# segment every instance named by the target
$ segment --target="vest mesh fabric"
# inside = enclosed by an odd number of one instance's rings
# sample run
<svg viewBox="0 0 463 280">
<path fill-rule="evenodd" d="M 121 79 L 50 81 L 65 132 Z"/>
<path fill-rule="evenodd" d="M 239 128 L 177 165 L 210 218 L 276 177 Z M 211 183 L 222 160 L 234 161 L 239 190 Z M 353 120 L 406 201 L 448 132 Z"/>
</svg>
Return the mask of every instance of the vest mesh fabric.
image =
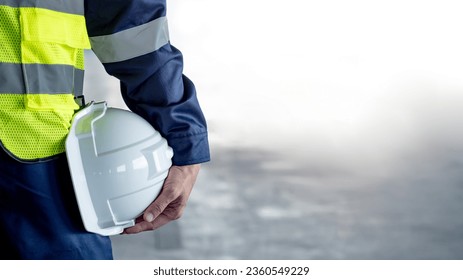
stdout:
<svg viewBox="0 0 463 280">
<path fill-rule="evenodd" d="M 20 67 L 23 76 L 24 92 L 16 92 L 0 91 L 0 139 L 3 147 L 18 158 L 25 160 L 32 160 L 49 157 L 65 151 L 65 139 L 68 133 L 73 114 L 79 107 L 74 100 L 73 87 L 64 92 L 31 92 L 29 83 L 33 80 L 35 88 L 52 88 L 48 86 L 60 80 L 75 80 L 71 72 L 62 73 L 58 72 L 59 76 L 52 76 L 46 67 L 40 68 L 41 64 L 62 67 L 68 65 L 78 71 L 84 71 L 84 49 L 90 46 L 86 32 L 84 16 L 63 13 L 45 9 L 27 7 L 17 8 L 0 5 L 0 66 L 7 65 Z M 11 77 L 14 73 L 0 73 L 0 83 L 6 85 L 11 81 Z M 24 65 L 37 65 L 40 72 L 26 71 Z M 43 75 L 45 80 L 30 76 L 38 74 Z M 53 24 L 54 28 L 49 27 Z"/>
</svg>

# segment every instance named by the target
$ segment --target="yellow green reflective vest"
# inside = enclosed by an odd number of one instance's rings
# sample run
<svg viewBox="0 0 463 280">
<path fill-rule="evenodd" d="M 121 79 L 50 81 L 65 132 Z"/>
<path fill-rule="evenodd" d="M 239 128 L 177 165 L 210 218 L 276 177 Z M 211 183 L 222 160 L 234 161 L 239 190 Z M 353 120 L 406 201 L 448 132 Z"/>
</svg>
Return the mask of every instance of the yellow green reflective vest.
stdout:
<svg viewBox="0 0 463 280">
<path fill-rule="evenodd" d="M 82 95 L 84 67 L 84 49 L 90 48 L 84 17 L 84 3 L 80 0 L 24 0 L 0 0 L 0 140 L 3 148 L 20 160 L 31 161 L 47 158 L 64 152 L 64 144 L 74 112 L 79 108 L 74 97 Z"/>
</svg>

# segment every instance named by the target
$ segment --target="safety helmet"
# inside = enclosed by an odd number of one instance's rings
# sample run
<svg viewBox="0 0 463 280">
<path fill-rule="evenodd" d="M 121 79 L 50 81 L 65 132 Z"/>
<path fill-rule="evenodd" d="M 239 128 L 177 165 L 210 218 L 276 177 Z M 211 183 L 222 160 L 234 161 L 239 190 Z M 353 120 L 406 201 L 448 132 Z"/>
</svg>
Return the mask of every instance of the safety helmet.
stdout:
<svg viewBox="0 0 463 280">
<path fill-rule="evenodd" d="M 66 141 L 66 152 L 75 193 L 82 220 L 87 231 L 105 235 L 113 235 L 121 233 L 123 229 L 134 225 L 136 217 L 140 216 L 159 194 L 172 163 L 173 152 L 165 140 L 146 120 L 134 113 L 126 110 L 108 107 L 106 102 L 96 103 L 92 102 L 75 114 Z"/>
</svg>

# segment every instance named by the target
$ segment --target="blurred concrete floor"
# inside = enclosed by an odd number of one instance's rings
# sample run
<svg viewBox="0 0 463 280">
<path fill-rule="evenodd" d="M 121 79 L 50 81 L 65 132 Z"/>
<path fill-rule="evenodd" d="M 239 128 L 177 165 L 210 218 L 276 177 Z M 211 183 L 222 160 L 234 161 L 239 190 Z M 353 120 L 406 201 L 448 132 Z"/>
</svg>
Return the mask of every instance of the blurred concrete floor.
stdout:
<svg viewBox="0 0 463 280">
<path fill-rule="evenodd" d="M 462 205 L 463 192 L 462 159 L 429 168 L 419 164 L 392 178 L 371 178 L 329 170 L 325 173 L 319 172 L 309 164 L 295 163 L 290 159 L 256 149 L 245 150 L 214 147 L 214 162 L 204 165 L 188 206 L 183 217 L 158 231 L 129 236 L 114 236 L 113 241 L 115 258 L 120 259 L 339 259 L 463 259 L 463 232 Z"/>
</svg>

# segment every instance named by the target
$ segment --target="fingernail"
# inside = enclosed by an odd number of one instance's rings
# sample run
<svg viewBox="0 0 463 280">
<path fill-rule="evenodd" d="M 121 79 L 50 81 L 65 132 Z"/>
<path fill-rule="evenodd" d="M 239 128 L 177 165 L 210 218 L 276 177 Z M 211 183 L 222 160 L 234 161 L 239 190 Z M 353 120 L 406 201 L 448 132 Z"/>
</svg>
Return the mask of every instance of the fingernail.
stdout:
<svg viewBox="0 0 463 280">
<path fill-rule="evenodd" d="M 148 214 L 145 214 L 145 221 L 150 222 L 152 222 L 154 220 L 154 216 L 150 213 L 146 213 Z"/>
</svg>

